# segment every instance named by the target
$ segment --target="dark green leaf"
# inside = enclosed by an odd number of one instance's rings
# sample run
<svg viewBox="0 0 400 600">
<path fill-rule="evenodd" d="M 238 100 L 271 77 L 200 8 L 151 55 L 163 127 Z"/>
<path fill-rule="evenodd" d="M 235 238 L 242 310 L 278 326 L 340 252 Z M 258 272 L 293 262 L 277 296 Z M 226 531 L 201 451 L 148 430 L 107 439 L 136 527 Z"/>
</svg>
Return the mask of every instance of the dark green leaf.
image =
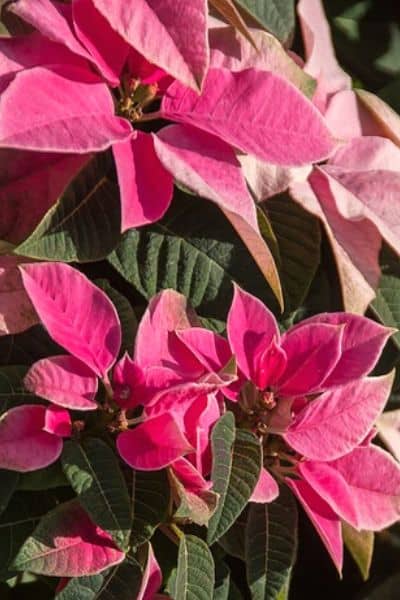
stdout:
<svg viewBox="0 0 400 600">
<path fill-rule="evenodd" d="M 390 577 L 371 591 L 361 595 L 361 600 L 393 600 L 397 599 L 400 587 L 400 573 L 396 573 L 396 574 Z"/>
<path fill-rule="evenodd" d="M 24 390 L 22 381 L 27 371 L 28 368 L 21 366 L 0 367 L 0 414 L 15 406 L 23 404 L 30 403 L 34 397 L 33 395 Z"/>
<path fill-rule="evenodd" d="M 148 472 L 134 471 L 133 474 L 134 518 L 132 528 L 131 541 L 132 547 L 138 547 L 150 539 L 158 525 L 165 520 L 169 506 L 170 500 L 170 489 L 167 475 L 165 471 L 152 471 Z"/>
<path fill-rule="evenodd" d="M 187 296 L 193 307 L 197 309 L 202 316 L 221 320 L 226 315 L 232 295 L 232 282 L 236 282 L 248 291 L 256 295 L 269 305 L 277 306 L 263 276 L 245 247 L 227 220 L 214 204 L 205 200 L 180 192 L 164 219 L 152 225 L 135 230 L 131 230 L 124 235 L 121 243 L 109 257 L 109 261 L 119 273 L 147 299 L 162 289 L 173 288 Z"/>
<path fill-rule="evenodd" d="M 22 333 L 14 335 L 8 335 L 0 338 L 0 365 L 6 366 L 19 364 L 22 365 L 30 365 L 37 360 L 61 353 L 65 354 L 65 350 L 52 341 L 48 334 L 41 325 L 37 325 Z"/>
<path fill-rule="evenodd" d="M 247 578 L 253 600 L 282 600 L 287 597 L 290 574 L 296 557 L 297 545 L 297 508 L 292 495 L 288 488 L 282 486 L 278 499 L 271 503 L 250 505 L 246 531 L 246 560 Z"/>
<path fill-rule="evenodd" d="M 102 289 L 109 297 L 117 310 L 121 325 L 122 337 L 120 353 L 128 352 L 132 354 L 136 332 L 138 325 L 137 319 L 134 311 L 129 301 L 119 292 L 112 287 L 108 280 L 102 279 L 100 280 L 95 280 L 96 285 Z"/>
<path fill-rule="evenodd" d="M 260 443 L 252 433 L 244 430 L 236 430 L 233 415 L 230 411 L 222 416 L 214 427 L 211 438 L 213 462 L 211 477 L 213 484 L 213 491 L 220 495 L 218 506 L 209 523 L 207 539 L 210 544 L 218 540 L 233 524 L 246 506 L 258 480 L 261 468 L 262 455 Z"/>
<path fill-rule="evenodd" d="M 19 480 L 19 473 L 2 469 L 0 469 L 0 516 L 7 507 L 12 496 L 17 488 Z"/>
<path fill-rule="evenodd" d="M 173 596 L 174 600 L 212 600 L 215 580 L 213 557 L 208 547 L 202 539 L 189 535 L 182 537 L 179 547 L 177 575 L 176 574 L 175 589 Z"/>
<path fill-rule="evenodd" d="M 131 504 L 125 480 L 119 466 L 118 460 L 110 447 L 100 439 L 90 438 L 83 442 L 67 441 L 64 445 L 62 460 L 64 472 L 72 487 L 78 496 L 80 502 L 95 523 L 110 534 L 115 542 L 121 549 L 126 550 L 128 545 L 132 522 L 132 515 Z"/>
<path fill-rule="evenodd" d="M 23 490 L 34 491 L 47 490 L 70 485 L 69 484 L 61 467 L 60 462 L 57 462 L 43 469 L 27 473 L 21 474 L 18 489 Z"/>
<path fill-rule="evenodd" d="M 286 311 L 292 311 L 298 308 L 306 297 L 320 262 L 321 233 L 318 219 L 304 210 L 287 195 L 283 194 L 268 200 L 264 205 L 277 241 L 279 252 L 278 264 L 282 285 L 284 290 Z"/>
<path fill-rule="evenodd" d="M 67 188 L 54 206 L 48 211 L 34 231 L 15 251 L 18 254 L 38 259 L 53 260 L 60 260 L 64 262 L 86 262 L 99 260 L 106 257 L 116 246 L 120 237 L 120 203 L 118 187 L 110 178 L 109 172 L 112 167 L 108 153 L 95 155 L 83 168 L 78 175 Z"/>
<path fill-rule="evenodd" d="M 12 501 L 4 512 L 0 518 L 0 580 L 6 580 L 13 576 L 13 572 L 9 570 L 10 566 L 24 541 L 29 537 L 42 517 L 55 503 L 55 498 L 48 493 L 44 494 L 21 492 L 16 492 L 13 496 Z"/>
<path fill-rule="evenodd" d="M 400 113 L 400 77 L 390 83 L 386 86 L 380 90 L 378 95 L 393 108 L 396 112 Z"/>
<path fill-rule="evenodd" d="M 295 24 L 294 4 L 294 0 L 235 0 L 236 4 L 242 8 L 249 15 L 261 26 L 272 33 L 283 42 L 287 42 L 293 32 Z"/>
<path fill-rule="evenodd" d="M 245 537 L 248 514 L 248 505 L 242 512 L 235 522 L 228 530 L 218 541 L 219 545 L 223 548 L 226 553 L 239 559 L 245 561 Z"/>
<path fill-rule="evenodd" d="M 365 582 L 368 579 L 373 556 L 374 540 L 374 532 L 370 531 L 358 531 L 343 521 L 342 526 L 343 539 L 345 546 L 352 556 L 357 565 Z"/>
<path fill-rule="evenodd" d="M 75 578 L 70 580 L 65 588 L 55 596 L 57 600 L 133 600 L 137 595 L 139 591 L 142 577 L 142 572 L 139 563 L 132 557 L 127 557 L 127 559 L 122 563 L 97 575 Z"/>
</svg>

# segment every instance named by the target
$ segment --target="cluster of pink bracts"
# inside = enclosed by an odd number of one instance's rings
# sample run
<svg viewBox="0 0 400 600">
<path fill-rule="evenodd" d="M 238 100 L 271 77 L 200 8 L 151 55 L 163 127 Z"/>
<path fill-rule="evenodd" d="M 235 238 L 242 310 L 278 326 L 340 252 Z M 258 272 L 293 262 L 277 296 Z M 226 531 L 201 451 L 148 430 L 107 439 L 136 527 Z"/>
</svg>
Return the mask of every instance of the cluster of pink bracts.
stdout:
<svg viewBox="0 0 400 600">
<path fill-rule="evenodd" d="M 226 339 L 201 327 L 196 315 L 188 308 L 184 297 L 169 289 L 153 298 L 139 325 L 133 357 L 126 355 L 116 363 L 122 335 L 116 310 L 106 295 L 72 267 L 63 264 L 39 263 L 26 265 L 21 269 L 25 288 L 41 320 L 54 340 L 70 353 L 40 360 L 32 366 L 25 378 L 25 388 L 51 403 L 47 405 L 27 405 L 11 409 L 0 422 L 0 467 L 23 472 L 43 468 L 59 458 L 64 441 L 82 421 L 71 422 L 70 411 L 105 410 L 110 417 L 105 426 L 116 435 L 116 445 L 121 458 L 136 470 L 158 470 L 169 466 L 188 494 L 199 494 L 210 487 L 210 431 L 222 413 L 234 408 L 238 423 L 256 433 L 263 448 L 264 466 L 251 500 L 255 502 L 272 502 L 279 494 L 278 482 L 288 484 L 303 505 L 340 571 L 342 563 L 341 519 L 358 529 L 379 530 L 395 522 L 400 516 L 400 467 L 389 454 L 371 443 L 376 433 L 374 426 L 389 396 L 394 375 L 368 377 L 392 331 L 364 317 L 345 313 L 328 313 L 309 318 L 281 335 L 274 317 L 260 301 L 237 287 L 229 313 Z M 95 401 L 99 378 L 107 391 L 108 399 L 102 407 Z"/>
<path fill-rule="evenodd" d="M 366 92 L 352 92 L 349 79 L 336 62 L 319 0 L 299 0 L 298 9 L 306 51 L 306 62 L 282 48 L 274 37 L 255 30 L 256 50 L 230 26 L 207 16 L 207 3 L 202 0 L 179 3 L 167 0 L 155 9 L 145 0 L 116 0 L 74 0 L 68 4 L 47 0 L 18 0 L 8 8 L 33 28 L 27 35 L 0 39 L 0 145 L 4 166 L 0 172 L 0 238 L 14 245 L 24 240 L 71 179 L 94 154 L 112 147 L 119 182 L 123 231 L 159 220 L 171 203 L 174 179 L 219 205 L 248 246 L 265 274 L 275 268 L 258 228 L 255 205 L 247 184 L 260 202 L 289 187 L 293 198 L 322 220 L 335 255 L 346 308 L 362 314 L 370 301 L 379 277 L 378 256 L 382 239 L 399 252 L 399 213 L 391 199 L 400 191 L 400 120 L 383 102 Z M 254 431 L 262 446 L 264 467 L 251 501 L 271 502 L 279 495 L 279 483 L 288 485 L 305 508 L 339 571 L 343 562 L 342 520 L 359 530 L 380 530 L 400 518 L 400 467 L 389 454 L 372 444 L 375 423 L 389 397 L 393 376 L 369 377 L 392 331 L 366 318 L 350 313 L 322 314 L 302 322 L 281 336 L 274 316 L 255 298 L 237 287 L 228 318 L 226 339 L 204 328 L 180 294 L 167 290 L 152 299 L 140 323 L 133 355 L 118 360 L 122 334 L 116 310 L 106 296 L 79 272 L 66 265 L 47 263 L 22 264 L 19 276 L 16 257 L 0 257 L 0 286 L 14 290 L 1 306 L 0 332 L 19 332 L 39 319 L 66 354 L 43 359 L 32 366 L 25 378 L 26 389 L 49 403 L 12 407 L 0 420 L 0 468 L 23 472 L 38 470 L 58 460 L 64 440 L 80 430 L 79 411 L 104 411 L 106 429 L 114 436 L 120 457 L 135 470 L 156 470 L 169 467 L 188 494 L 198 495 L 210 488 L 210 435 L 214 424 L 225 411 L 233 409 L 239 426 Z M 80 523 L 86 537 L 104 545 L 102 569 L 121 561 L 124 556 L 103 532 L 97 530 L 82 513 Z M 151 548 L 140 599 L 152 598 L 162 581 Z M 134 128 L 137 123 L 160 118 L 174 122 L 151 135 Z M 101 405 L 96 400 L 100 380 L 108 399 Z M 153 100 L 160 104 L 156 112 L 146 111 Z"/>
</svg>

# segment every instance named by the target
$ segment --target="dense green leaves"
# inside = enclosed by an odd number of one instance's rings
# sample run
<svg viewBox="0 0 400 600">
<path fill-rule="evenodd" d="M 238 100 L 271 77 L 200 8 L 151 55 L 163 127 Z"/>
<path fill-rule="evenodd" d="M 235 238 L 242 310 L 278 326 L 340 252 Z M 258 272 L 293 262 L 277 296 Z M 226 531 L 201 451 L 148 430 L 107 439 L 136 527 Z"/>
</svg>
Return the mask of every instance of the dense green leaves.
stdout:
<svg viewBox="0 0 400 600">
<path fill-rule="evenodd" d="M 280 275 L 285 297 L 285 305 L 286 311 L 293 311 L 301 305 L 307 294 L 318 267 L 320 260 L 321 231 L 318 219 L 308 213 L 286 195 L 282 194 L 267 201 L 264 206 L 269 218 L 276 239 L 279 252 L 278 262 Z"/>
<path fill-rule="evenodd" d="M 131 600 L 136 597 L 139 591 L 142 577 L 142 571 L 138 562 L 132 557 L 128 556 L 124 562 L 97 575 L 75 578 L 71 579 L 67 584 L 65 588 L 56 595 L 56 600 Z"/>
<path fill-rule="evenodd" d="M 38 259 L 85 262 L 99 260 L 107 256 L 117 244 L 120 236 L 120 204 L 118 186 L 111 180 L 109 172 L 112 166 L 109 156 L 105 154 L 99 154 L 90 160 L 64 192 L 57 202 L 47 213 L 34 231 L 16 250 L 18 254 Z"/>
<path fill-rule="evenodd" d="M 260 25 L 275 35 L 283 42 L 287 42 L 293 32 L 295 23 L 294 4 L 294 0 L 235 0 L 236 4 L 239 6 Z"/>
<path fill-rule="evenodd" d="M 168 478 L 165 471 L 152 471 L 148 472 L 134 471 L 133 476 L 134 516 L 132 527 L 131 542 L 133 547 L 138 547 L 150 539 L 158 525 L 165 520 L 170 501 L 170 496 Z"/>
<path fill-rule="evenodd" d="M 207 538 L 210 545 L 218 540 L 231 526 L 239 516 L 245 507 L 251 495 L 258 480 L 261 468 L 261 447 L 257 439 L 252 433 L 242 430 L 236 430 L 233 413 L 228 412 L 221 418 L 214 427 L 212 434 L 213 461 L 211 477 L 213 484 L 213 491 L 217 492 L 220 496 L 217 509 L 210 520 Z"/>
<path fill-rule="evenodd" d="M 177 574 L 176 573 L 175 588 L 173 596 L 174 600 L 210 600 L 213 596 L 215 578 L 214 573 L 214 563 L 212 555 L 208 547 L 203 540 L 191 535 L 181 537 L 179 548 Z"/>
<path fill-rule="evenodd" d="M 118 460 L 110 447 L 100 439 L 90 438 L 81 443 L 71 441 L 65 442 L 62 457 L 63 469 L 80 502 L 95 523 L 110 534 L 115 542 L 124 551 L 128 546 L 132 520 L 131 504 L 126 484 L 119 466 Z"/>
<path fill-rule="evenodd" d="M 161 289 L 173 288 L 187 296 L 194 307 L 198 309 L 202 316 L 222 319 L 226 314 L 232 294 L 232 282 L 235 282 L 274 306 L 272 296 L 262 275 L 249 253 L 224 216 L 211 202 L 181 192 L 164 219 L 150 226 L 127 232 L 123 237 L 122 242 L 109 257 L 109 261 L 124 278 L 148 300 Z"/>
<path fill-rule="evenodd" d="M 288 588 L 287 583 L 295 560 L 297 547 L 297 511 L 296 504 L 291 493 L 288 488 L 283 487 L 277 500 L 267 504 L 251 504 L 247 521 L 245 546 L 247 577 L 253 600 L 282 600 L 287 597 Z"/>
</svg>

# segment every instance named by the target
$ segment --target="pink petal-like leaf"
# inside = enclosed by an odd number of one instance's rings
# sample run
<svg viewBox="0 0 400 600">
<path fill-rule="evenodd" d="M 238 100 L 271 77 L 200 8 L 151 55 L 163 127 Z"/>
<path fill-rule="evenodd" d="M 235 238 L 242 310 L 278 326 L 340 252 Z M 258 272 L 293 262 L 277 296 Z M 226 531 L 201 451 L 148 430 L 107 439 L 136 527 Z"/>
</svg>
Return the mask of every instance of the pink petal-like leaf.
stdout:
<svg viewBox="0 0 400 600">
<path fill-rule="evenodd" d="M 88 159 L 86 155 L 51 154 L 18 150 L 0 149 L 0 238 L 13 244 L 19 244 L 27 238 L 39 223 L 44 215 L 57 199 L 71 180 L 79 171 Z"/>
<path fill-rule="evenodd" d="M 388 139 L 372 136 L 367 136 L 357 138 L 340 147 L 330 159 L 328 164 L 351 171 L 360 171 L 381 170 L 400 171 L 400 148 Z"/>
<path fill-rule="evenodd" d="M 92 0 L 74 0 L 72 4 L 72 14 L 75 33 L 81 43 L 90 54 L 91 58 L 98 67 L 101 73 L 115 86 L 119 85 L 121 71 L 129 52 L 129 45 L 112 29 L 110 25 L 100 12 L 96 9 Z"/>
<path fill-rule="evenodd" d="M 187 300 L 184 296 L 173 290 L 168 289 L 161 292 L 152 298 L 142 318 L 137 332 L 134 357 L 137 364 L 143 368 L 165 364 L 167 367 L 171 362 L 175 363 L 169 348 L 170 332 L 200 324 L 194 312 L 188 306 Z M 151 339 L 151 345 L 148 343 Z"/>
<path fill-rule="evenodd" d="M 69 412 L 65 409 L 58 406 L 50 406 L 46 408 L 45 418 L 45 422 L 43 430 L 49 433 L 56 435 L 60 437 L 67 438 L 71 436 L 72 430 L 72 425 L 71 418 Z"/>
<path fill-rule="evenodd" d="M 31 392 L 60 406 L 74 410 L 95 410 L 99 407 L 95 401 L 98 385 L 97 376 L 82 362 L 73 356 L 66 355 L 52 357 L 40 360 L 31 367 L 24 379 L 24 385 Z"/>
<path fill-rule="evenodd" d="M 118 315 L 114 306 L 104 292 L 99 289 L 82 274 L 68 265 L 60 263 L 34 263 L 20 267 L 25 288 L 29 295 L 42 322 L 54 340 L 83 362 L 99 376 L 104 376 L 117 357 L 121 342 L 121 333 Z"/>
<path fill-rule="evenodd" d="M 166 169 L 180 182 L 194 191 L 199 195 L 215 202 L 220 206 L 240 215 L 258 232 L 257 218 L 254 202 L 249 193 L 238 161 L 232 148 L 221 140 L 205 132 L 186 125 L 172 125 L 161 130 L 154 138 L 155 149 L 158 156 Z"/>
<path fill-rule="evenodd" d="M 216 372 L 220 371 L 225 367 L 232 357 L 232 353 L 230 349 L 229 344 L 225 338 L 209 330 L 198 327 L 191 327 L 177 331 L 177 336 L 194 355 L 204 368 L 211 372 Z"/>
<path fill-rule="evenodd" d="M 287 362 L 285 370 L 277 384 L 280 394 L 290 396 L 308 394 L 324 387 L 324 382 L 332 371 L 340 358 L 344 326 L 312 323 L 303 325 L 288 331 L 282 338 L 281 345 L 286 354 Z"/>
<path fill-rule="evenodd" d="M 374 120 L 379 128 L 379 135 L 387 138 L 393 141 L 398 146 L 400 146 L 400 117 L 392 108 L 377 96 L 365 90 L 357 89 L 356 93 L 362 105 Z"/>
<path fill-rule="evenodd" d="M 302 31 L 306 57 L 306 62 L 304 66 L 305 71 L 318 80 L 318 86 L 317 93 L 322 110 L 330 96 L 341 90 L 351 89 L 351 78 L 341 68 L 336 59 L 328 22 L 324 13 L 324 9 L 321 0 L 300 0 L 297 6 L 297 11 Z"/>
<path fill-rule="evenodd" d="M 385 405 L 390 392 L 393 381 L 394 373 L 380 377 L 360 379 L 346 384 L 323 394 L 304 407 L 296 416 L 294 421 L 284 435 L 285 441 L 298 452 L 308 458 L 321 461 L 333 460 L 348 453 L 356 446 L 360 444 L 367 435 Z"/>
<path fill-rule="evenodd" d="M 318 495 L 306 481 L 290 479 L 286 479 L 286 483 L 292 490 L 303 507 L 319 535 L 340 574 L 343 566 L 343 545 L 341 525 L 340 520 L 329 505 Z"/>
<path fill-rule="evenodd" d="M 112 385 L 114 394 L 113 399 L 122 409 L 134 408 L 139 405 L 145 403 L 143 400 L 143 388 L 145 381 L 144 371 L 125 353 L 121 360 L 115 366 L 113 372 Z"/>
<path fill-rule="evenodd" d="M 13 256 L 0 256 L 0 336 L 22 332 L 38 322 L 38 317 L 34 308 L 24 288 L 18 266 L 23 261 Z"/>
<path fill-rule="evenodd" d="M 115 116 L 113 99 L 106 85 L 95 75 L 88 70 L 67 66 L 58 66 L 53 68 L 37 67 L 17 73 L 1 96 L 0 105 L 0 147 L 5 147 L 48 152 L 67 152 L 84 154 L 89 152 L 105 150 L 115 142 L 126 140 L 132 135 L 131 125 L 125 119 Z M 14 109 L 18 104 L 18 114 Z"/>
<path fill-rule="evenodd" d="M 264 503 L 271 502 L 277 498 L 279 494 L 279 487 L 276 481 L 264 467 L 261 470 L 259 479 L 254 489 L 251 497 L 249 501 L 257 503 Z"/>
<path fill-rule="evenodd" d="M 13 564 L 14 569 L 55 577 L 79 577 L 93 575 L 121 562 L 126 556 L 113 543 L 110 536 L 93 523 L 80 505 L 78 501 L 73 500 L 59 506 L 44 517 L 31 535 L 22 546 Z"/>
<path fill-rule="evenodd" d="M 162 573 L 151 545 L 149 542 L 148 547 L 146 565 L 140 590 L 136 600 L 154 600 L 155 595 L 162 585 Z"/>
<path fill-rule="evenodd" d="M 258 376 L 259 358 L 261 354 L 271 343 L 274 339 L 279 341 L 280 337 L 277 323 L 273 315 L 260 300 L 235 285 L 234 296 L 227 320 L 227 330 L 229 342 L 240 369 L 249 380 L 256 381 Z"/>
<path fill-rule="evenodd" d="M 376 424 L 379 435 L 388 449 L 389 449 L 395 458 L 400 461 L 400 409 L 393 410 L 383 413 L 379 418 Z"/>
<path fill-rule="evenodd" d="M 381 237 L 375 227 L 366 221 L 357 221 L 356 226 L 340 214 L 329 190 L 325 189 L 325 197 L 326 201 L 322 201 L 321 194 L 322 190 L 314 191 L 309 182 L 304 183 L 297 183 L 290 186 L 291 197 L 305 209 L 319 218 L 323 225 L 330 244 L 336 264 L 342 292 L 345 310 L 363 315 L 375 295 L 373 287 L 378 284 L 380 273 L 378 258 L 381 245 Z M 312 178 L 318 172 L 314 171 Z"/>
<path fill-rule="evenodd" d="M 25 405 L 10 409 L 0 417 L 0 468 L 21 472 L 27 472 L 44 468 L 57 460 L 61 454 L 63 443 L 61 438 L 45 431 L 46 407 L 39 405 Z"/>
<path fill-rule="evenodd" d="M 117 439 L 117 448 L 120 455 L 125 462 L 134 469 L 143 470 L 159 470 L 169 465 L 175 460 L 193 451 L 193 449 L 183 434 L 173 417 L 165 413 L 147 420 L 139 425 L 134 429 L 121 433 Z"/>
<path fill-rule="evenodd" d="M 157 221 L 163 216 L 171 203 L 173 192 L 173 180 L 171 175 L 163 166 L 155 152 L 153 138 L 145 133 L 137 132 L 136 138 L 112 145 L 120 187 L 122 220 L 121 225 L 122 231 Z"/>
<path fill-rule="evenodd" d="M 375 366 L 387 341 L 393 333 L 392 329 L 383 326 L 365 317 L 343 312 L 318 314 L 301 323 L 322 323 L 334 325 L 344 325 L 340 360 L 323 384 L 327 388 L 341 385 L 369 374 Z"/>
<path fill-rule="evenodd" d="M 193 0 L 186 2 L 171 0 L 115 0 L 111 3 L 107 0 L 93 0 L 96 7 L 108 20 L 112 28 L 116 31 L 132 46 L 150 62 L 155 64 L 183 83 L 196 89 L 200 88 L 208 67 L 209 59 L 209 52 L 207 36 L 207 5 L 206 0 Z"/>
<path fill-rule="evenodd" d="M 173 83 L 168 89 L 163 99 L 161 111 L 166 118 L 195 126 L 219 137 L 232 146 L 268 162 L 285 166 L 298 166 L 328 158 L 336 146 L 319 112 L 297 88 L 279 76 L 269 72 L 258 71 L 254 69 L 233 73 L 225 69 L 210 69 L 201 96 L 178 82 Z"/>
</svg>

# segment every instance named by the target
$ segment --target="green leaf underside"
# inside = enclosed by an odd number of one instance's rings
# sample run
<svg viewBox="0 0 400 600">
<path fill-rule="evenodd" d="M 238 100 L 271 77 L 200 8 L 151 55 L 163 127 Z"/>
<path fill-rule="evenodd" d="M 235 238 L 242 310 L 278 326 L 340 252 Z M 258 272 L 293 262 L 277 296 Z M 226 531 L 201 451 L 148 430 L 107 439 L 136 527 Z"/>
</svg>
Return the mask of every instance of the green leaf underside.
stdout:
<svg viewBox="0 0 400 600">
<path fill-rule="evenodd" d="M 212 600 L 215 581 L 213 557 L 208 547 L 204 541 L 192 535 L 182 536 L 179 547 L 177 572 L 175 583 L 175 591 L 173 595 L 174 600 Z"/>
<path fill-rule="evenodd" d="M 342 521 L 342 530 L 344 543 L 357 565 L 365 582 L 368 579 L 373 556 L 374 540 L 374 532 L 370 531 L 358 531 L 346 523 Z"/>
<path fill-rule="evenodd" d="M 376 291 L 376 297 L 370 305 L 371 309 L 383 324 L 390 327 L 400 328 L 400 278 L 393 275 L 382 275 L 378 288 Z M 400 348 L 400 332 L 397 332 L 390 338 L 396 345 L 399 350 Z"/>
<path fill-rule="evenodd" d="M 78 497 L 81 504 L 96 524 L 111 535 L 113 539 L 120 548 L 125 550 L 128 545 L 132 520 L 131 504 L 126 484 L 119 466 L 118 461 L 110 447 L 102 440 L 91 438 L 81 443 L 73 441 L 67 441 L 64 445 L 62 460 L 63 469 L 66 476 Z"/>
<path fill-rule="evenodd" d="M 114 249 L 120 238 L 120 229 L 121 225 L 119 192 L 117 184 L 112 181 L 107 173 L 110 169 L 110 160 L 107 154 L 98 154 L 85 165 L 78 175 L 67 188 L 57 202 L 46 214 L 31 235 L 14 251 L 18 254 L 38 259 L 53 260 L 59 260 L 65 262 L 88 262 L 103 259 Z"/>
<path fill-rule="evenodd" d="M 287 597 L 289 577 L 295 561 L 297 549 L 297 508 L 290 490 L 282 486 L 278 499 L 271 503 L 261 504 L 250 503 L 246 530 L 245 551 L 247 578 L 253 600 L 280 600 Z"/>
<path fill-rule="evenodd" d="M 227 312 L 232 294 L 232 281 L 236 283 L 257 296 L 271 307 L 278 306 L 263 276 L 244 245 L 226 219 L 215 205 L 206 200 L 178 192 L 177 197 L 167 215 L 160 221 L 150 226 L 128 231 L 123 237 L 122 242 L 108 258 L 113 267 L 138 291 L 148 300 L 161 289 L 172 288 L 185 295 L 203 317 L 223 319 Z"/>
<path fill-rule="evenodd" d="M 294 0 L 235 0 L 235 3 L 240 7 L 257 22 L 261 26 L 275 35 L 283 42 L 287 42 L 293 32 L 295 24 L 294 4 Z"/>
<path fill-rule="evenodd" d="M 211 477 L 213 484 L 213 490 L 220 495 L 218 506 L 210 521 L 206 540 L 211 544 L 218 540 L 233 524 L 246 506 L 258 480 L 261 468 L 261 447 L 257 439 L 251 432 L 235 429 L 234 418 L 233 414 L 229 412 L 222 416 L 214 427 L 211 438 L 213 462 Z"/>
</svg>

